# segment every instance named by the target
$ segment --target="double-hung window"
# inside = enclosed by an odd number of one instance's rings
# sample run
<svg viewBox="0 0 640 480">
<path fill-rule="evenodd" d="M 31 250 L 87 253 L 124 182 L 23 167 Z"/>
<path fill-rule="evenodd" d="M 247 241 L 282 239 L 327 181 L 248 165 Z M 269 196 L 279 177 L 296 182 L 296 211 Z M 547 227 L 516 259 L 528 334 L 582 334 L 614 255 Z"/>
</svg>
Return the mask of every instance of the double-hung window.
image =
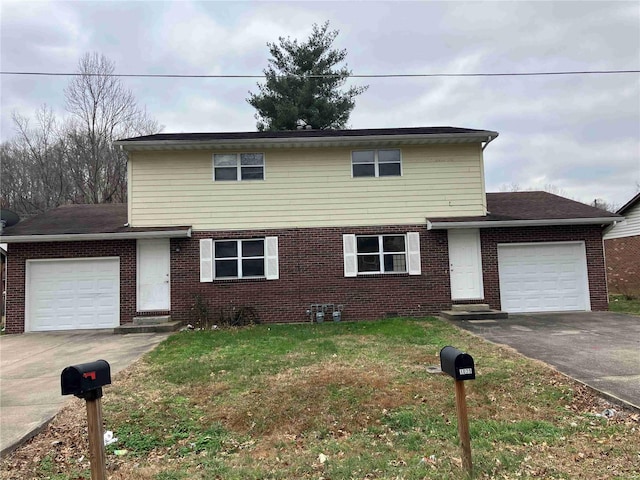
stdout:
<svg viewBox="0 0 640 480">
<path fill-rule="evenodd" d="M 200 282 L 211 282 L 215 280 L 246 279 L 261 279 L 274 280 L 279 278 L 278 237 L 267 237 L 263 238 L 239 239 L 226 239 L 220 240 L 200 239 Z"/>
<path fill-rule="evenodd" d="M 234 153 L 226 154 L 213 154 L 214 176 L 214 181 L 221 181 L 258 180 L 264 180 L 264 172 L 265 168 L 264 161 L 264 154 L 260 153 Z"/>
<path fill-rule="evenodd" d="M 378 235 L 374 236 L 366 235 L 356 237 L 357 257 L 357 270 L 359 274 L 374 273 L 407 273 L 406 240 L 405 235 Z"/>
<path fill-rule="evenodd" d="M 373 274 L 396 274 L 407 273 L 411 275 L 421 275 L 420 246 L 419 234 L 415 231 L 403 234 L 361 235 L 347 234 L 343 235 L 343 247 L 345 276 L 350 277 Z"/>
<path fill-rule="evenodd" d="M 259 278 L 265 276 L 265 268 L 264 239 L 250 239 L 246 240 L 222 240 L 214 242 L 214 279 L 232 278 Z"/>
<path fill-rule="evenodd" d="M 352 151 L 352 177 L 371 177 L 400 176 L 402 171 L 401 153 L 399 149 L 382 149 L 378 150 L 362 150 Z"/>
</svg>

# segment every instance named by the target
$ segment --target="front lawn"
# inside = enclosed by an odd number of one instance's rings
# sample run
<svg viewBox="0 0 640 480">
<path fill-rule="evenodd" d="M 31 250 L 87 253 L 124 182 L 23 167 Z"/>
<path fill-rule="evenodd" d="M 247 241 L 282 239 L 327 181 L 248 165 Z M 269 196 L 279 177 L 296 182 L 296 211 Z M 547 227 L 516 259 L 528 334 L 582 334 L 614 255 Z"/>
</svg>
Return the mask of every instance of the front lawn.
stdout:
<svg viewBox="0 0 640 480">
<path fill-rule="evenodd" d="M 640 297 L 632 298 L 627 296 L 621 295 L 610 295 L 609 302 L 609 307 L 610 311 L 621 313 L 627 313 L 636 315 L 640 315 Z"/>
<path fill-rule="evenodd" d="M 450 344 L 469 352 L 476 359 L 477 379 L 466 383 L 473 459 L 477 478 L 640 478 L 640 416 L 615 406 L 612 418 L 600 414 L 611 405 L 541 364 L 527 360 L 512 351 L 485 342 L 436 319 L 386 319 L 375 322 L 258 326 L 242 329 L 179 333 L 169 338 L 143 360 L 116 377 L 103 398 L 105 425 L 119 440 L 107 448 L 109 478 L 169 480 L 188 479 L 463 479 L 457 435 L 453 380 L 443 375 L 426 373 L 426 366 L 439 364 L 438 350 Z M 88 478 L 84 403 L 77 399 L 45 431 L 2 463 L 2 479 L 49 478 L 60 480 Z"/>
</svg>

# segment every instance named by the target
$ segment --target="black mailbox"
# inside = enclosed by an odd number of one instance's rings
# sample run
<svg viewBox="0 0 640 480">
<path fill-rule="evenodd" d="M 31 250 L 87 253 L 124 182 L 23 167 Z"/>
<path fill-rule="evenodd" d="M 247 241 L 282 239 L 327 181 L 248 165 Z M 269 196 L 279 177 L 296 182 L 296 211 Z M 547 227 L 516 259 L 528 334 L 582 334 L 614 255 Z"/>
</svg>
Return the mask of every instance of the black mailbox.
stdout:
<svg viewBox="0 0 640 480">
<path fill-rule="evenodd" d="M 471 380 L 475 379 L 475 370 L 473 357 L 451 346 L 445 346 L 440 352 L 441 370 L 448 374 L 456 380 Z"/>
<path fill-rule="evenodd" d="M 110 367 L 108 362 L 104 360 L 98 360 L 93 362 L 67 367 L 62 371 L 61 380 L 62 395 L 74 395 L 80 398 L 90 399 L 91 398 L 100 398 L 102 395 L 101 387 L 106 385 L 111 384 Z"/>
</svg>

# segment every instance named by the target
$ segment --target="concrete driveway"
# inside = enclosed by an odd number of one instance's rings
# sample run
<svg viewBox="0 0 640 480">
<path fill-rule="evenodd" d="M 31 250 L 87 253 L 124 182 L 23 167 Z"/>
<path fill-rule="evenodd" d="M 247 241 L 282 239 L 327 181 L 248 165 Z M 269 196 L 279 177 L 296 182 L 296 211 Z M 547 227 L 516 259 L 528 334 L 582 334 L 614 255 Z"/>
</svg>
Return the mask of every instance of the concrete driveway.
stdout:
<svg viewBox="0 0 640 480">
<path fill-rule="evenodd" d="M 158 333 L 123 335 L 114 335 L 111 330 L 37 333 L 30 333 L 19 335 L 5 335 L 0 337 L 0 456 L 5 454 L 40 431 L 71 397 L 61 397 L 60 375 L 63 369 L 68 366 L 103 359 L 110 363 L 112 377 L 168 337 L 169 333 Z"/>
<path fill-rule="evenodd" d="M 496 343 L 508 345 L 528 357 L 540 360 L 555 367 L 559 371 L 615 399 L 621 400 L 640 409 L 640 317 L 608 312 L 582 312 L 577 313 L 529 314 L 511 314 L 507 320 L 451 321 L 456 325 Z"/>
</svg>

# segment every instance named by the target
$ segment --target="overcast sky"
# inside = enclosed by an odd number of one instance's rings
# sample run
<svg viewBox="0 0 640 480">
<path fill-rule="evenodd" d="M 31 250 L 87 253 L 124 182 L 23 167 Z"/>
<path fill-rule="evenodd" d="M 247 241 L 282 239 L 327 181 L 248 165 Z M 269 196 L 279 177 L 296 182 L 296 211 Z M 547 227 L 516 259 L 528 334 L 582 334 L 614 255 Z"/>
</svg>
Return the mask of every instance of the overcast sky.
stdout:
<svg viewBox="0 0 640 480">
<path fill-rule="evenodd" d="M 347 64 L 355 74 L 457 73 L 640 69 L 640 2 L 613 1 L 603 2 L 307 2 L 247 2 L 135 1 L 13 2 L 1 1 L 1 66 L 3 71 L 76 72 L 78 59 L 86 52 L 99 51 L 115 62 L 117 73 L 214 74 L 261 74 L 269 56 L 266 44 L 282 36 L 306 40 L 313 24 L 328 21 L 340 32 L 334 46 L 348 49 Z M 350 128 L 453 126 L 499 131 L 500 135 L 485 151 L 487 191 L 499 191 L 514 183 L 524 188 L 553 185 L 567 196 L 590 204 L 597 197 L 621 206 L 637 192 L 640 181 L 640 74 L 530 77 L 381 79 L 353 80 L 354 84 L 369 84 L 369 88 L 358 100 L 350 120 Z M 125 84 L 167 132 L 255 131 L 254 110 L 245 100 L 249 91 L 256 91 L 256 79 L 122 79 Z M 61 116 L 65 116 L 63 90 L 70 78 L 62 77 L 1 76 L 1 139 L 13 137 L 12 110 L 31 117 L 44 102 Z"/>
</svg>

